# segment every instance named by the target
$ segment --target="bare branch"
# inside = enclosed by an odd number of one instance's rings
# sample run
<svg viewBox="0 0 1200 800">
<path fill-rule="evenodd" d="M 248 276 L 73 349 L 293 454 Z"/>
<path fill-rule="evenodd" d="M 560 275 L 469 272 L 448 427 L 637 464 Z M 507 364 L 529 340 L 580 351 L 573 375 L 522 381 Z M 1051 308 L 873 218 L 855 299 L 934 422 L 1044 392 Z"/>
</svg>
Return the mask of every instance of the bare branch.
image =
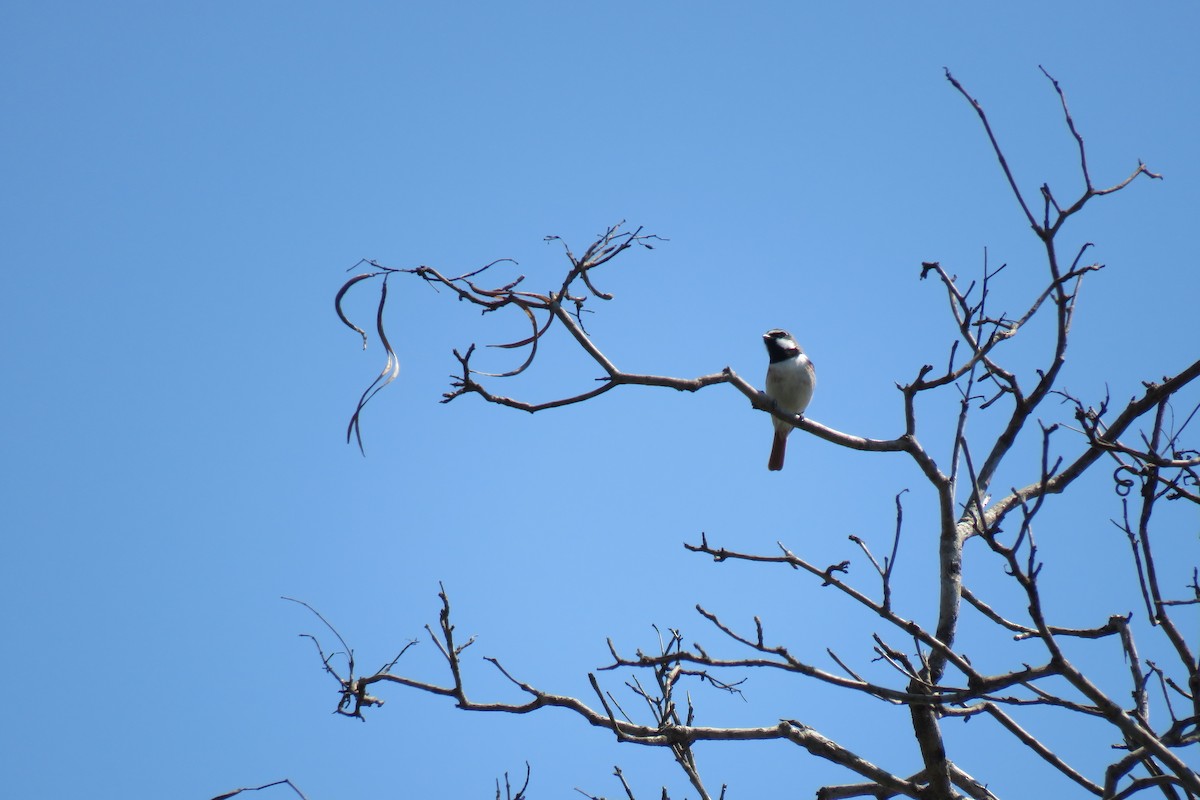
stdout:
<svg viewBox="0 0 1200 800">
<path fill-rule="evenodd" d="M 1055 754 L 1052 750 L 1023 728 L 1005 712 L 993 703 L 989 702 L 983 704 L 983 709 L 1008 730 L 1027 747 L 1048 763 L 1078 784 L 1094 794 L 1099 795 L 1103 794 L 1101 787 L 1090 781 Z"/>
<path fill-rule="evenodd" d="M 971 105 L 982 122 L 994 152 L 1004 172 L 1013 193 L 1032 228 L 1040 236 L 1044 236 L 1044 230 L 1038 225 L 1018 187 L 985 113 L 980 103 L 972 96 L 966 90 L 953 76 L 947 68 L 945 74 L 946 78 L 954 87 Z"/>
<path fill-rule="evenodd" d="M 227 800 L 243 792 L 258 791 L 278 786 L 285 785 L 292 789 L 295 794 L 303 800 L 307 800 L 306 796 L 287 778 L 281 780 L 253 787 L 244 787 L 216 796 L 211 800 Z"/>
</svg>

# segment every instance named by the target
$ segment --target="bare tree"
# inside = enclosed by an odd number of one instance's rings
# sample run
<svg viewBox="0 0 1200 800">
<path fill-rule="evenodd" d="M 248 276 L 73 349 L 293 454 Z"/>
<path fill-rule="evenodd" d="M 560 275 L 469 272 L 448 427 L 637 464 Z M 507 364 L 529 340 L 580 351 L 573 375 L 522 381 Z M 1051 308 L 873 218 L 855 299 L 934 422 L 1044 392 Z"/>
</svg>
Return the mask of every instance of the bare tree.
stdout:
<svg viewBox="0 0 1200 800">
<path fill-rule="evenodd" d="M 490 288 L 484 282 L 497 262 L 455 277 L 427 266 L 401 270 L 366 261 L 372 269 L 349 280 L 336 297 L 341 320 L 367 338 L 344 314 L 341 302 L 349 289 L 375 279 L 381 286 L 376 327 L 388 359 L 378 378 L 363 393 L 346 435 L 362 444 L 360 421 L 368 400 L 397 375 L 398 362 L 383 330 L 388 281 L 414 275 L 489 313 L 513 309 L 528 320 L 529 336 L 497 346 L 525 352 L 523 364 L 507 373 L 484 373 L 472 367 L 475 346 L 454 353 L 460 369 L 443 403 L 468 395 L 529 413 L 586 401 L 625 385 L 659 387 L 691 392 L 725 384 L 741 392 L 752 405 L 832 444 L 864 453 L 903 452 L 918 467 L 936 497 L 938 581 L 935 620 L 912 620 L 892 603 L 892 582 L 903 524 L 902 497 L 896 496 L 895 533 L 888 556 L 876 557 L 864 540 L 851 537 L 877 575 L 874 589 L 849 583 L 846 562 L 821 567 L 784 546 L 771 553 L 737 552 L 701 537 L 686 549 L 722 562 L 742 561 L 803 571 L 848 603 L 867 609 L 882 621 L 873 636 L 875 654 L 892 679 L 872 677 L 830 650 L 831 668 L 806 662 L 769 637 L 758 617 L 748 630 L 697 606 L 731 655 L 718 655 L 716 646 L 686 645 L 677 630 L 663 633 L 656 652 L 628 654 L 610 640 L 611 662 L 600 670 L 629 669 L 644 676 L 628 683 L 645 712 L 630 714 L 592 672 L 592 698 L 561 696 L 528 684 L 488 658 L 526 697 L 518 704 L 475 699 L 464 682 L 461 659 L 473 640 L 459 640 L 444 588 L 438 623 L 425 629 L 448 669 L 441 684 L 417 680 L 396 671 L 400 656 L 374 672 L 360 672 L 351 658 L 336 658 L 313 639 L 325 669 L 338 683 L 338 712 L 357 718 L 383 701 L 375 695 L 381 685 L 396 685 L 450 698 L 460 710 L 525 714 L 549 707 L 567 709 L 620 741 L 667 749 L 701 798 L 724 797 L 703 780 L 692 747 L 702 741 L 783 740 L 846 769 L 848 782 L 818 788 L 817 797 L 993 798 L 985 781 L 959 769 L 942 733 L 946 719 L 989 716 L 1011 735 L 1014 746 L 1005 763 L 1024 755 L 1042 760 L 1089 794 L 1114 800 L 1152 791 L 1168 798 L 1200 798 L 1200 672 L 1194 647 L 1200 587 L 1194 567 L 1190 587 L 1162 585 L 1156 563 L 1154 511 L 1165 502 L 1200 504 L 1200 452 L 1186 447 L 1182 438 L 1198 407 L 1178 407 L 1200 376 L 1200 359 L 1181 367 L 1175 375 L 1145 382 L 1142 393 L 1123 404 L 1074 397 L 1059 384 L 1081 284 L 1104 265 L 1087 261 L 1090 243 L 1061 253 L 1059 239 L 1065 223 L 1096 198 L 1118 192 L 1139 177 L 1160 178 L 1141 163 L 1121 181 L 1104 189 L 1093 184 L 1084 144 L 1058 82 L 1046 74 L 1061 103 L 1067 129 L 1077 145 L 1084 192 L 1063 204 L 1044 183 L 1037 199 L 1021 192 L 981 104 L 947 71 L 946 78 L 977 113 L 1011 191 L 1044 251 L 1045 271 L 1019 317 L 996 313 L 988 303 L 999 269 L 985 263 L 981 277 L 966 286 L 937 261 L 920 265 L 920 278 L 934 278 L 946 293 L 956 335 L 941 368 L 926 363 L 899 392 L 905 427 L 892 439 L 867 438 L 780 411 L 766 395 L 728 367 L 694 379 L 624 372 L 607 356 L 583 325 L 585 303 L 613 298 L 596 286 L 599 269 L 634 248 L 653 248 L 659 237 L 615 224 L 579 253 L 563 245 L 569 267 L 555 291 L 526 291 L 521 277 Z M 1132 617 L 1091 607 L 1094 627 L 1067 627 L 1047 618 L 1041 560 L 1033 527 L 1049 496 L 1069 491 L 1081 475 L 1113 464 L 1119 528 L 1128 539 L 1151 635 L 1165 639 L 1171 663 L 1139 657 Z M 749 668 L 768 669 L 907 709 L 921 761 L 900 772 L 881 767 L 798 719 L 783 719 L 756 727 L 697 726 L 685 683 L 699 681 L 721 690 L 737 691 L 737 674 Z M 603 373 L 598 386 L 550 401 L 533 402 L 497 394 L 492 381 L 522 373 L 534 363 L 541 340 L 560 328 Z M 1088 775 L 1041 740 L 1025 717 L 1033 709 L 1065 715 L 1092 726 L 1106 726 L 1112 743 L 1107 769 Z M 1013 619 L 963 581 L 964 546 L 974 538 L 973 558 L 1000 562 L 1027 606 Z M 948 453 L 933 453 L 918 434 L 918 397 L 941 392 L 957 398 L 957 427 Z M 958 642 L 966 602 L 973 634 L 1026 641 L 1025 660 L 985 671 Z M 1007 347 L 1037 317 L 1050 317 L 1048 359 L 1029 375 L 1008 366 Z M 1041 462 L 1022 485 L 1000 486 L 994 479 L 1010 454 L 1021 432 L 1040 432 Z M 1115 696 L 1084 670 L 1068 649 L 1117 642 L 1088 656 L 1124 659 L 1128 694 Z M 968 435 L 967 423 L 981 414 L 999 421 L 999 434 L 982 442 Z M 1073 420 L 1047 424 L 1038 417 L 1053 399 L 1073 412 Z M 636 795 L 617 769 L 625 797 Z"/>
</svg>

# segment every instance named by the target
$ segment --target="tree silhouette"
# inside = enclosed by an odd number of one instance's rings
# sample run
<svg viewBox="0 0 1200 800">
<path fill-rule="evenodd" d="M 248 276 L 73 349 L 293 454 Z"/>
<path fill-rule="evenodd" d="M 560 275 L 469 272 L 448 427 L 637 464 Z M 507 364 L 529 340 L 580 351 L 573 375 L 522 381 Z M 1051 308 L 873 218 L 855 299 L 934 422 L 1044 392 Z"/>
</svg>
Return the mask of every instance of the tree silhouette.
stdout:
<svg viewBox="0 0 1200 800">
<path fill-rule="evenodd" d="M 1141 176 L 1160 178 L 1141 163 L 1117 184 L 1098 189 L 1093 183 L 1084 144 L 1058 82 L 1047 74 L 1077 148 L 1084 191 L 1065 204 L 1043 183 L 1038 199 L 1021 192 L 982 106 L 948 71 L 945 77 L 977 113 L 1015 201 L 1044 249 L 1044 273 L 1025 290 L 1027 301 L 1019 316 L 997 312 L 988 300 L 1002 267 L 985 264 L 979 278 L 966 284 L 936 261 L 920 264 L 919 278 L 935 280 L 946 293 L 956 336 L 939 367 L 927 363 L 898 391 L 905 424 L 893 438 L 868 438 L 783 412 L 758 387 L 728 367 L 693 378 L 625 372 L 607 356 L 584 325 L 584 309 L 613 297 L 598 287 L 602 267 L 635 248 L 653 249 L 661 239 L 640 229 L 613 224 L 578 254 L 563 242 L 567 269 L 554 291 L 530 291 L 520 277 L 489 286 L 495 262 L 455 277 L 428 266 L 400 269 L 372 262 L 338 291 L 335 305 L 344 323 L 368 338 L 345 314 L 341 303 L 349 290 L 375 280 L 381 288 L 375 326 L 387 358 L 384 368 L 362 394 L 346 434 L 362 446 L 361 416 L 370 400 L 398 375 L 398 359 L 383 329 L 389 281 L 415 276 L 486 312 L 520 313 L 529 323 L 528 337 L 494 346 L 522 352 L 524 362 L 509 372 L 487 373 L 474 368 L 475 345 L 454 353 L 459 369 L 443 403 L 473 394 L 488 402 L 532 413 L 589 400 L 625 385 L 692 391 L 730 385 L 752 405 L 834 445 L 864 453 L 903 453 L 919 468 L 936 502 L 936 618 L 918 622 L 893 603 L 892 584 L 903 526 L 903 492 L 895 498 L 895 533 L 887 556 L 877 556 L 859 537 L 851 537 L 878 579 L 872 588 L 850 583 L 847 562 L 821 566 L 781 545 L 775 553 L 744 553 L 710 541 L 704 533 L 685 549 L 721 562 L 740 561 L 801 571 L 848 603 L 868 610 L 882 622 L 871 635 L 881 671 L 870 674 L 831 651 L 829 668 L 805 661 L 768 634 L 757 616 L 752 626 L 738 626 L 697 605 L 729 655 L 718 655 L 718 645 L 686 644 L 677 630 L 662 632 L 656 652 L 629 654 L 610 640 L 611 662 L 589 675 L 593 698 L 558 695 L 523 682 L 495 659 L 486 659 L 525 695 L 518 704 L 477 700 L 464 681 L 461 663 L 473 640 L 457 637 L 450 599 L 443 588 L 438 622 L 425 629 L 446 663 L 446 680 L 435 684 L 398 673 L 402 653 L 377 671 L 360 671 L 346 642 L 333 654 L 312 637 L 323 666 L 338 683 L 338 713 L 359 718 L 383 701 L 374 693 L 392 684 L 450 698 L 460 710 L 526 714 L 550 707 L 565 708 L 620 741 L 667 749 L 702 799 L 726 795 L 703 780 L 693 747 L 699 741 L 782 740 L 847 769 L 849 782 L 817 788 L 816 797 L 992 798 L 987 775 L 971 776 L 958 767 L 942 733 L 947 719 L 989 717 L 1011 735 L 1012 747 L 996 757 L 995 768 L 1008 770 L 1024 756 L 1042 760 L 1089 794 L 1114 800 L 1152 791 L 1169 798 L 1200 798 L 1200 775 L 1194 766 L 1200 745 L 1200 671 L 1194 646 L 1200 586 L 1194 566 L 1190 587 L 1162 585 L 1154 543 L 1176 533 L 1153 526 L 1154 513 L 1165 501 L 1200 505 L 1200 453 L 1182 439 L 1199 406 L 1191 396 L 1200 373 L 1200 358 L 1169 376 L 1146 381 L 1140 394 L 1124 403 L 1077 397 L 1060 384 L 1081 284 L 1104 265 L 1086 260 L 1091 244 L 1063 252 L 1059 240 L 1065 224 L 1096 198 L 1118 192 Z M 1045 580 L 1034 525 L 1050 496 L 1070 492 L 1082 476 L 1105 469 L 1112 466 L 1118 526 L 1127 538 L 1148 625 L 1123 614 L 1091 606 L 1075 610 L 1096 623 L 1082 628 L 1058 624 L 1044 603 Z M 737 693 L 738 674 L 750 668 L 772 670 L 907 709 L 921 761 L 900 772 L 884 768 L 797 719 L 783 719 L 754 727 L 699 727 L 686 686 L 696 682 Z M 599 384 L 550 400 L 526 400 L 498 394 L 495 382 L 531 369 L 543 339 L 564 331 L 600 370 Z M 1092 728 L 1106 725 L 1112 745 L 1106 770 L 1087 775 L 1041 739 L 1027 719 L 1031 712 L 1062 714 Z M 1000 563 L 1025 606 L 1017 616 L 963 582 L 964 547 L 975 539 L 970 558 Z M 947 392 L 957 404 L 956 432 L 947 452 L 936 451 L 918 435 L 919 399 Z M 1020 486 L 996 483 L 1000 466 L 1022 469 L 1010 456 L 1022 432 L 1040 437 L 1041 458 Z M 1018 369 L 1009 360 L 1011 342 L 1048 331 L 1047 356 L 1034 371 Z M 645 713 L 629 714 L 596 673 L 621 668 L 642 676 L 627 683 Z M 1115 695 L 1091 674 L 1098 658 L 1129 674 L 1125 693 Z M 1134 633 L 1165 640 L 1171 663 L 1141 658 Z M 1012 639 L 1023 643 L 1024 659 L 987 667 Z M 967 422 L 983 416 L 995 421 L 998 433 L 990 437 L 969 435 Z M 959 646 L 963 625 L 970 625 L 974 641 L 994 640 L 997 649 Z M 618 768 L 623 795 L 637 796 Z"/>
</svg>

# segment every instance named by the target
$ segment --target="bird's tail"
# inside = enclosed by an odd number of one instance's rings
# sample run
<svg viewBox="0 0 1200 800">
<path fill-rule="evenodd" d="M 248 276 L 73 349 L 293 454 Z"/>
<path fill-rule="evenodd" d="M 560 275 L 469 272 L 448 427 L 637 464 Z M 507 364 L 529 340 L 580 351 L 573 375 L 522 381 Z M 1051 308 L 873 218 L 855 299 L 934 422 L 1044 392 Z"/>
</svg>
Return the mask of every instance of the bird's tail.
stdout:
<svg viewBox="0 0 1200 800">
<path fill-rule="evenodd" d="M 771 471 L 779 471 L 783 468 L 786 448 L 787 436 L 787 432 L 782 432 L 777 430 L 774 434 L 773 444 L 767 468 Z"/>
</svg>

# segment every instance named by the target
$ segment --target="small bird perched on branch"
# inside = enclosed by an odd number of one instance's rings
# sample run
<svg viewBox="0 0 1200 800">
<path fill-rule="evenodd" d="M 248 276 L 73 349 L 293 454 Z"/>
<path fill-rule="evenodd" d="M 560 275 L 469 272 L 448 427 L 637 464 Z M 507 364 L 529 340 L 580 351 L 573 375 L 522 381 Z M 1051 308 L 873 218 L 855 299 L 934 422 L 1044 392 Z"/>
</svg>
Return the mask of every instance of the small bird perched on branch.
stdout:
<svg viewBox="0 0 1200 800">
<path fill-rule="evenodd" d="M 762 335 L 770 360 L 765 383 L 765 392 L 782 411 L 801 415 L 810 402 L 816 384 L 815 371 L 812 363 L 798 343 L 786 330 L 773 329 Z M 783 468 L 787 437 L 794 426 L 773 416 L 774 432 L 773 444 L 768 464 L 769 471 L 777 471 Z"/>
</svg>

